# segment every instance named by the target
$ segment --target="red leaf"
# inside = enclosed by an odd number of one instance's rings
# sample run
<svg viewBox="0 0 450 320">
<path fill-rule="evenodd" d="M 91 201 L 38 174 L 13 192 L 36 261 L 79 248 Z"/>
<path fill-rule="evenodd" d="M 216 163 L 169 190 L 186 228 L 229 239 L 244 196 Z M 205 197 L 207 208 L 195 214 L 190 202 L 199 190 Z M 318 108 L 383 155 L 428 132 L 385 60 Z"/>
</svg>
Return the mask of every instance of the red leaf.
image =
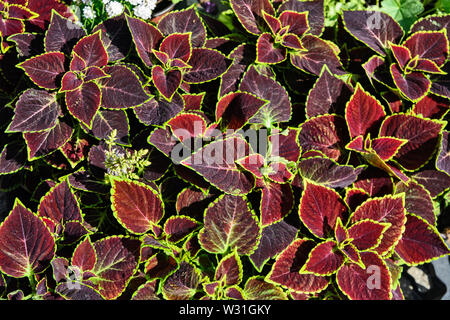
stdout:
<svg viewBox="0 0 450 320">
<path fill-rule="evenodd" d="M 298 36 L 297 36 L 293 34 L 285 34 L 282 39 L 281 44 L 286 47 L 291 49 L 298 50 L 306 50 L 303 46 Z"/>
<path fill-rule="evenodd" d="M 301 37 L 310 29 L 307 18 L 307 13 L 305 12 L 300 13 L 293 11 L 289 11 L 287 10 L 282 12 L 279 16 L 279 20 L 283 27 L 289 26 L 287 33 L 292 33 L 300 37 Z"/>
<path fill-rule="evenodd" d="M 0 270 L 7 275 L 18 278 L 29 276 L 43 271 L 49 264 L 55 253 L 55 244 L 54 239 L 42 220 L 22 205 L 20 201 L 16 199 L 13 209 L 0 226 Z"/>
<path fill-rule="evenodd" d="M 390 225 L 386 223 L 381 223 L 367 219 L 365 220 L 361 220 L 352 225 L 348 230 L 349 239 L 350 238 L 354 239 L 350 242 L 356 246 L 358 250 L 363 251 L 369 250 L 378 246 L 381 241 L 383 233 Z"/>
<path fill-rule="evenodd" d="M 429 192 L 421 185 L 411 181 L 407 185 L 401 182 L 397 183 L 395 191 L 398 194 L 405 193 L 405 206 L 406 212 L 413 214 L 427 221 L 430 225 L 435 226 L 436 222 L 436 216 L 435 216 L 433 203 Z"/>
<path fill-rule="evenodd" d="M 192 298 L 195 294 L 200 283 L 201 277 L 200 273 L 195 267 L 188 263 L 184 261 L 182 261 L 179 268 L 171 275 L 166 279 L 162 288 L 162 294 L 166 300 L 188 300 Z"/>
<path fill-rule="evenodd" d="M 189 59 L 192 53 L 191 40 L 191 33 L 183 33 L 181 34 L 171 34 L 164 39 L 161 44 L 159 50 L 167 54 L 170 59 L 180 59 L 186 63 Z"/>
<path fill-rule="evenodd" d="M 266 13 L 265 11 L 262 11 L 262 15 L 265 21 L 269 27 L 272 32 L 272 34 L 276 35 L 281 28 L 281 23 L 278 18 Z"/>
<path fill-rule="evenodd" d="M 62 84 L 60 89 L 59 92 L 70 91 L 76 90 L 77 89 L 83 84 L 83 80 L 79 78 L 78 77 L 74 72 L 70 71 L 65 73 L 62 79 Z"/>
<path fill-rule="evenodd" d="M 81 241 L 74 251 L 72 256 L 71 265 L 79 267 L 83 271 L 91 271 L 94 267 L 96 263 L 96 253 L 92 244 L 88 236 L 82 241 Z"/>
<path fill-rule="evenodd" d="M 392 43 L 390 43 L 391 50 L 401 69 L 404 70 L 406 65 L 411 59 L 412 58 L 411 53 L 408 48 L 400 45 L 396 45 Z"/>
<path fill-rule="evenodd" d="M 48 89 L 57 89 L 58 85 L 57 80 L 60 75 L 65 72 L 65 57 L 63 53 L 59 52 L 49 52 L 29 59 L 19 64 L 18 67 L 22 68 L 25 72 L 35 84 L 41 87 Z"/>
<path fill-rule="evenodd" d="M 369 194 L 362 189 L 357 188 L 353 188 L 351 189 L 347 189 L 345 199 L 345 201 L 350 209 L 350 211 L 353 211 L 360 205 L 369 198 Z"/>
<path fill-rule="evenodd" d="M 428 94 L 421 99 L 414 105 L 413 110 L 415 114 L 421 115 L 425 118 L 436 119 L 440 119 L 449 111 L 450 107 L 450 103 L 447 99 L 432 94 Z"/>
<path fill-rule="evenodd" d="M 300 154 L 300 147 L 297 139 L 299 131 L 295 128 L 289 128 L 281 132 L 273 132 L 269 137 L 269 141 L 272 147 L 271 157 L 283 157 L 289 161 L 296 162 L 299 160 Z"/>
<path fill-rule="evenodd" d="M 170 101 L 180 85 L 182 80 L 182 76 L 181 71 L 177 70 L 172 70 L 165 73 L 164 69 L 160 66 L 153 66 L 152 71 L 152 79 L 154 84 L 158 90 L 166 99 Z"/>
<path fill-rule="evenodd" d="M 350 244 L 345 245 L 341 250 L 346 256 L 352 262 L 356 264 L 361 266 L 362 264 L 361 257 L 359 252 L 355 246 L 353 244 L 349 243 Z"/>
<path fill-rule="evenodd" d="M 237 130 L 244 126 L 249 120 L 251 118 L 267 103 L 266 101 L 258 98 L 252 94 L 244 92 L 233 92 L 224 96 L 218 101 L 216 109 L 216 121 L 221 120 L 223 125 L 228 129 Z"/>
<path fill-rule="evenodd" d="M 67 91 L 65 94 L 67 107 L 72 115 L 83 123 L 90 128 L 94 117 L 96 113 L 100 106 L 101 92 L 97 84 L 93 82 L 87 82 L 82 84 L 82 86 L 75 90 L 71 91 Z"/>
<path fill-rule="evenodd" d="M 402 72 L 396 64 L 392 64 L 390 68 L 391 74 L 396 85 L 405 96 L 410 100 L 415 101 L 423 97 L 429 90 L 431 86 L 431 81 L 424 75 L 420 72 L 413 71 L 403 76 Z"/>
<path fill-rule="evenodd" d="M 199 225 L 199 223 L 193 219 L 187 216 L 183 216 L 177 215 L 179 216 L 173 216 L 166 220 L 164 227 L 164 231 L 167 236 L 167 240 L 175 243 L 183 239 L 193 232 Z"/>
<path fill-rule="evenodd" d="M 87 36 L 83 38 L 74 46 L 73 51 L 76 54 L 86 62 L 86 67 L 94 66 L 101 67 L 105 66 L 108 62 L 108 55 L 106 51 L 100 38 L 101 32 L 97 30 L 97 32 L 91 35 Z"/>
<path fill-rule="evenodd" d="M 53 188 L 41 199 L 38 210 L 39 216 L 49 218 L 57 224 L 62 224 L 71 221 L 82 221 L 81 211 L 77 201 L 66 180 L 58 184 Z"/>
<path fill-rule="evenodd" d="M 21 20 L 9 19 L 5 19 L 2 17 L 4 16 L 0 17 L 0 35 L 5 38 L 11 35 L 23 33 L 25 28 L 24 22 L 20 21 Z"/>
<path fill-rule="evenodd" d="M 436 167 L 437 169 L 445 172 L 450 175 L 450 151 L 449 136 L 449 132 L 445 130 L 442 134 L 441 143 L 440 142 L 439 152 L 436 161 Z"/>
<path fill-rule="evenodd" d="M 345 146 L 346 149 L 360 153 L 366 153 L 367 151 L 365 150 L 364 143 L 364 137 L 361 135 L 356 137 Z"/>
<path fill-rule="evenodd" d="M 308 293 L 320 292 L 327 287 L 329 282 L 327 278 L 310 274 L 302 274 L 298 272 L 306 262 L 308 255 L 314 247 L 314 242 L 310 240 L 300 239 L 295 239 L 278 257 L 267 277 L 267 279 L 289 289 L 291 289 L 297 292 Z"/>
<path fill-rule="evenodd" d="M 341 243 L 349 237 L 348 232 L 344 227 L 340 218 L 338 218 L 334 229 L 335 233 L 335 238 L 338 244 Z"/>
<path fill-rule="evenodd" d="M 97 67 L 93 66 L 89 67 L 84 71 L 84 78 L 83 80 L 87 82 L 89 81 L 96 80 L 102 78 L 109 77 L 109 75 L 107 74 L 101 69 Z"/>
<path fill-rule="evenodd" d="M 205 212 L 204 227 L 199 234 L 199 241 L 201 245 L 206 251 L 214 253 L 223 253 L 230 249 L 235 249 L 239 255 L 250 254 L 254 251 L 260 237 L 260 228 L 257 220 L 252 211 L 250 211 L 246 202 L 242 197 L 225 194 L 212 203 Z"/>
<path fill-rule="evenodd" d="M 337 249 L 335 241 L 326 241 L 319 244 L 310 252 L 307 260 L 305 264 L 300 273 L 312 273 L 316 275 L 326 276 L 334 273 L 341 267 L 344 262 L 344 257 L 341 252 Z"/>
<path fill-rule="evenodd" d="M 238 160 L 236 162 L 246 170 L 252 173 L 257 178 L 263 178 L 263 174 L 260 169 L 264 167 L 265 165 L 265 161 L 263 156 L 259 154 L 253 154 Z"/>
<path fill-rule="evenodd" d="M 270 33 L 262 33 L 259 37 L 257 43 L 257 62 L 259 63 L 276 64 L 281 62 L 285 60 L 287 55 L 286 49 L 282 47 L 275 47 L 275 40 Z"/>
<path fill-rule="evenodd" d="M 164 213 L 163 205 L 158 193 L 146 185 L 138 182 L 114 180 L 112 186 L 112 207 L 115 216 L 122 225 L 129 231 L 136 234 L 140 234 L 145 233 L 151 229 L 154 224 L 157 224 L 162 217 Z"/>
<path fill-rule="evenodd" d="M 396 155 L 399 150 L 408 140 L 389 137 L 382 137 L 380 138 L 376 138 L 371 141 L 371 147 L 378 155 L 382 160 L 387 161 L 391 159 Z"/>
<path fill-rule="evenodd" d="M 72 53 L 72 57 L 70 65 L 70 70 L 73 71 L 83 71 L 87 66 L 86 61 L 80 57 L 80 56 L 73 52 Z"/>
<path fill-rule="evenodd" d="M 199 115 L 192 113 L 181 113 L 176 116 L 167 122 L 173 134 L 182 142 L 186 139 L 197 137 L 202 137 L 206 130 L 206 122 L 204 118 Z"/>
<path fill-rule="evenodd" d="M 338 217 L 342 220 L 347 210 L 345 204 L 340 197 L 338 193 L 331 189 L 306 181 L 303 193 L 300 201 L 299 210 L 299 215 L 301 220 L 315 236 L 322 238 L 326 238 L 333 230 Z"/>
<path fill-rule="evenodd" d="M 324 2 L 321 0 L 305 1 L 289 0 L 282 2 L 277 11 L 281 13 L 286 10 L 301 13 L 308 12 L 308 23 L 311 28 L 308 32 L 319 37 L 323 31 L 324 27 Z"/>
<path fill-rule="evenodd" d="M 285 184 L 273 183 L 269 182 L 264 184 L 262 191 L 261 201 L 260 206 L 261 219 L 261 224 L 263 227 L 274 223 L 279 221 L 289 214 L 293 208 L 294 202 L 294 196 L 291 188 L 289 184 Z"/>
<path fill-rule="evenodd" d="M 342 266 L 338 271 L 337 276 L 337 282 L 341 290 L 352 300 L 390 300 L 391 281 L 389 271 L 381 258 L 376 254 L 372 252 L 361 252 L 361 258 L 366 268 L 362 268 L 356 264 L 350 264 Z"/>
<path fill-rule="evenodd" d="M 403 46 L 407 47 L 410 51 L 412 56 L 413 57 L 417 56 L 422 59 L 426 59 L 430 60 L 434 62 L 439 66 L 443 65 L 447 59 L 448 55 L 448 40 L 445 33 L 442 31 L 437 32 L 435 31 L 420 31 L 422 32 L 417 32 L 411 35 L 408 39 L 404 41 Z"/>
<path fill-rule="evenodd" d="M 222 258 L 218 265 L 216 269 L 215 276 L 216 281 L 223 281 L 226 286 L 238 285 L 242 280 L 243 273 L 242 264 L 240 259 L 236 252 L 234 252 Z"/>
<path fill-rule="evenodd" d="M 412 70 L 426 72 L 430 73 L 443 74 L 447 74 L 443 71 L 437 66 L 435 62 L 427 59 L 416 59 L 411 62 L 411 66 L 407 66 Z"/>
<path fill-rule="evenodd" d="M 389 195 L 382 198 L 374 198 L 370 199 L 365 202 L 355 210 L 351 217 L 351 221 L 354 223 L 363 220 L 368 219 L 380 222 L 390 223 L 391 225 L 384 233 L 381 242 L 374 250 L 379 254 L 383 254 L 389 251 L 400 239 L 404 229 L 404 225 L 406 221 L 404 203 L 402 196 L 389 196 Z"/>
<path fill-rule="evenodd" d="M 184 101 L 184 109 L 185 111 L 196 110 L 200 110 L 203 100 L 205 96 L 206 92 L 201 92 L 203 93 L 195 94 L 183 94 L 182 97 Z"/>
<path fill-rule="evenodd" d="M 395 248 L 395 252 L 407 263 L 413 265 L 425 263 L 442 256 L 450 254 L 450 250 L 449 249 L 435 228 L 430 225 L 422 219 L 413 215 L 408 215 L 404 233 Z"/>
<path fill-rule="evenodd" d="M 383 107 L 374 97 L 370 95 L 358 84 L 354 93 L 347 104 L 345 114 L 351 138 L 361 135 L 364 136 L 369 133 L 375 133 L 376 127 L 379 123 L 386 115 Z"/>
</svg>

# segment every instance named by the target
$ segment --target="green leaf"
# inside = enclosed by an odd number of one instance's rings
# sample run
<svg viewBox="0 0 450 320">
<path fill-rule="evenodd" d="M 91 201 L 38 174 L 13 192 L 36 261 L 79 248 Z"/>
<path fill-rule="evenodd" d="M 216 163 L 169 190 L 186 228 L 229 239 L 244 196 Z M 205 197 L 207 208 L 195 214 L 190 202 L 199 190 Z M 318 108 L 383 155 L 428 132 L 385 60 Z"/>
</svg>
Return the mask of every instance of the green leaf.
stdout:
<svg viewBox="0 0 450 320">
<path fill-rule="evenodd" d="M 411 26 L 417 19 L 418 15 L 424 11 L 424 7 L 421 1 L 417 0 L 383 0 L 381 4 L 381 11 L 382 11 L 390 15 L 401 25 L 403 29 L 407 32 Z"/>
</svg>

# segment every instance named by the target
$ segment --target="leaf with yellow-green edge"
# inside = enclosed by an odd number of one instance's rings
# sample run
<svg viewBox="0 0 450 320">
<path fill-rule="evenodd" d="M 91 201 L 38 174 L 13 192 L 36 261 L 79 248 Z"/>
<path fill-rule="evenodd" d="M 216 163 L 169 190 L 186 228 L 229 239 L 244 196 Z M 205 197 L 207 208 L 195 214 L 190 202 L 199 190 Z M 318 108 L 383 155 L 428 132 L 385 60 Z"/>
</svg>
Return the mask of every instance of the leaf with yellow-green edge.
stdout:
<svg viewBox="0 0 450 320">
<path fill-rule="evenodd" d="M 380 244 L 384 232 L 390 227 L 390 223 L 385 223 L 379 222 L 369 219 L 363 219 L 365 220 L 360 220 L 353 224 L 347 229 L 349 238 L 352 238 L 351 242 L 359 251 L 363 251 L 370 250 L 376 247 Z"/>
<path fill-rule="evenodd" d="M 258 0 L 254 1 L 246 0 L 231 0 L 230 5 L 239 21 L 245 29 L 247 31 L 252 34 L 256 35 L 261 33 L 261 29 L 265 22 L 263 18 L 263 11 L 273 16 L 275 13 L 272 5 L 269 0 Z"/>
<path fill-rule="evenodd" d="M 12 210 L 0 226 L 0 270 L 4 273 L 12 277 L 19 278 L 29 276 L 44 271 L 48 266 L 55 253 L 55 240 L 43 221 L 23 205 L 20 200 L 16 199 Z"/>
<path fill-rule="evenodd" d="M 162 286 L 162 294 L 166 300 L 187 300 L 192 298 L 196 293 L 201 281 L 201 275 L 199 270 L 194 266 L 185 261 L 182 261 L 178 269 L 171 275 L 165 280 Z"/>
<path fill-rule="evenodd" d="M 0 175 L 14 173 L 20 170 L 25 166 L 27 158 L 26 153 L 26 146 L 20 141 L 12 141 L 4 146 L 0 154 Z"/>
<path fill-rule="evenodd" d="M 224 257 L 219 261 L 215 273 L 215 281 L 222 281 L 225 286 L 239 285 L 242 280 L 243 274 L 243 268 L 242 263 L 236 251 L 235 251 Z"/>
<path fill-rule="evenodd" d="M 306 262 L 308 255 L 315 245 L 314 241 L 305 239 L 296 239 L 282 252 L 278 256 L 265 280 L 291 290 L 302 293 L 313 293 L 322 291 L 328 286 L 329 281 L 326 277 L 318 276 L 311 274 L 300 274 L 299 271 Z"/>
<path fill-rule="evenodd" d="M 247 279 L 243 291 L 243 296 L 245 300 L 288 300 L 287 296 L 281 288 L 271 283 L 265 281 L 263 277 L 258 276 L 254 276 Z"/>
<path fill-rule="evenodd" d="M 413 175 L 413 179 L 418 183 L 425 187 L 429 191 L 432 198 L 435 198 L 440 195 L 446 190 L 450 187 L 450 176 L 444 172 L 436 170 L 423 170 Z"/>
<path fill-rule="evenodd" d="M 435 226 L 436 224 L 436 216 L 434 210 L 432 199 L 430 192 L 421 185 L 412 181 L 407 185 L 401 181 L 396 184 L 395 192 L 396 194 L 405 193 L 405 208 L 408 213 L 414 214 L 422 218 L 430 224 L 430 225 Z"/>
<path fill-rule="evenodd" d="M 104 298 L 109 300 L 117 298 L 123 292 L 136 269 L 140 260 L 140 253 L 141 241 L 123 236 L 113 236 L 101 239 L 93 243 L 96 256 L 96 262 L 94 267 L 91 272 L 96 276 L 90 279 L 94 284 L 96 289 Z"/>
<path fill-rule="evenodd" d="M 338 249 L 336 241 L 329 240 L 324 242 L 320 243 L 309 252 L 308 257 L 304 265 L 300 271 L 300 274 L 313 274 L 319 276 L 328 276 L 335 273 L 343 264 L 345 260 L 345 255 L 341 253 Z"/>
<path fill-rule="evenodd" d="M 291 0 L 282 2 L 277 11 L 279 15 L 280 14 L 285 11 L 292 11 L 296 12 L 301 13 L 307 12 L 308 24 L 310 27 L 309 33 L 314 34 L 312 35 L 320 36 L 324 29 L 325 18 L 324 13 L 324 1 L 320 0 L 305 1 Z"/>
<path fill-rule="evenodd" d="M 379 222 L 388 223 L 392 224 L 384 232 L 380 244 L 373 250 L 382 255 L 386 253 L 394 247 L 398 242 L 400 240 L 405 227 L 406 219 L 404 194 L 400 194 L 396 195 L 387 195 L 381 198 L 372 198 L 366 201 L 357 208 L 350 217 L 352 224 L 362 220 L 368 219 Z"/>
<path fill-rule="evenodd" d="M 291 211 L 294 205 L 294 195 L 291 187 L 289 183 L 284 183 L 268 181 L 265 181 L 261 190 L 260 213 L 261 215 L 260 220 L 263 227 L 277 222 L 281 220 L 288 215 Z"/>
<path fill-rule="evenodd" d="M 167 219 L 164 225 L 164 231 L 167 236 L 167 240 L 174 243 L 180 241 L 196 230 L 200 224 L 195 220 L 187 216 L 176 215 L 178 216 L 172 216 Z"/>
<path fill-rule="evenodd" d="M 449 135 L 449 131 L 443 131 L 442 136 L 438 153 L 436 161 L 436 167 L 437 169 L 446 173 L 450 175 L 450 152 Z"/>
<path fill-rule="evenodd" d="M 78 244 L 73 253 L 71 260 L 71 265 L 76 266 L 83 271 L 89 271 L 93 269 L 96 263 L 97 258 L 95 250 L 93 245 L 88 235 L 87 237 Z"/>
<path fill-rule="evenodd" d="M 300 219 L 311 232 L 316 236 L 320 238 L 327 238 L 327 236 L 331 234 L 337 220 L 337 218 L 343 218 L 348 209 L 338 193 L 332 189 L 314 183 L 305 179 L 304 182 L 304 190 L 301 197 L 299 207 L 299 215 Z"/>
<path fill-rule="evenodd" d="M 253 212 L 249 208 L 245 200 L 240 196 L 236 196 L 225 194 L 220 197 L 215 201 L 205 210 L 204 223 L 204 227 L 199 234 L 199 241 L 202 247 L 207 251 L 213 253 L 225 253 L 229 250 L 236 250 L 239 255 L 249 255 L 254 251 L 259 241 L 261 234 L 260 227 L 258 221 Z"/>
<path fill-rule="evenodd" d="M 405 261 L 409 265 L 416 265 L 425 263 L 450 254 L 450 250 L 449 249 L 435 228 L 429 224 L 423 219 L 415 215 L 409 214 L 405 225 L 405 230 L 401 238 L 398 242 L 395 248 L 395 251 L 399 257 Z"/>
<path fill-rule="evenodd" d="M 112 183 L 111 198 L 112 208 L 114 215 L 120 224 L 129 231 L 136 234 L 142 234 L 152 229 L 152 226 L 158 223 L 164 215 L 164 206 L 159 194 L 152 188 L 142 183 L 133 181 L 113 179 Z"/>
</svg>

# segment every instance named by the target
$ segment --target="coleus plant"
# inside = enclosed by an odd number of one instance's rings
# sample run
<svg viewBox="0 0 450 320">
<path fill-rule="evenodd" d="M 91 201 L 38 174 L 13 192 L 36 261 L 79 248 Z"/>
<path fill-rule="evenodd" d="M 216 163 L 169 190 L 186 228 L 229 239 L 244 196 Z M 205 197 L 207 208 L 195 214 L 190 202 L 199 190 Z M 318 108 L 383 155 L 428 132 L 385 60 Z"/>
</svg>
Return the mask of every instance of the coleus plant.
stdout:
<svg viewBox="0 0 450 320">
<path fill-rule="evenodd" d="M 8 100 L 2 111 L 2 149 L 0 155 L 0 189 L 11 191 L 11 210 L 0 226 L 0 297 L 5 299 L 132 300 L 229 299 L 236 300 L 291 299 L 404 299 L 399 282 L 403 268 L 428 262 L 450 254 L 450 250 L 440 234 L 448 205 L 450 179 L 447 124 L 444 118 L 449 108 L 445 75 L 436 72 L 430 91 L 418 100 L 395 94 L 395 81 L 387 83 L 393 91 L 383 92 L 373 79 L 388 75 L 389 69 L 372 73 L 340 61 L 355 43 L 346 41 L 341 29 L 324 29 L 323 1 L 231 1 L 236 25 L 233 30 L 192 6 L 163 16 L 157 24 L 137 19 L 129 11 L 101 23 L 88 33 L 59 11 L 50 12 L 45 34 L 17 37 L 5 57 L 30 82 L 10 81 L 20 91 Z M 412 26 L 410 40 L 403 40 L 394 23 L 382 13 L 382 23 L 391 23 L 392 35 L 370 35 L 366 43 L 407 78 L 411 75 L 429 78 L 422 64 L 446 70 L 447 55 L 417 57 L 422 35 L 432 34 L 444 41 L 449 16 L 426 17 Z M 289 57 L 296 70 L 288 62 L 263 60 L 272 54 Z M 343 17 L 347 29 L 357 38 L 368 34 L 354 34 L 346 12 Z"/>
</svg>

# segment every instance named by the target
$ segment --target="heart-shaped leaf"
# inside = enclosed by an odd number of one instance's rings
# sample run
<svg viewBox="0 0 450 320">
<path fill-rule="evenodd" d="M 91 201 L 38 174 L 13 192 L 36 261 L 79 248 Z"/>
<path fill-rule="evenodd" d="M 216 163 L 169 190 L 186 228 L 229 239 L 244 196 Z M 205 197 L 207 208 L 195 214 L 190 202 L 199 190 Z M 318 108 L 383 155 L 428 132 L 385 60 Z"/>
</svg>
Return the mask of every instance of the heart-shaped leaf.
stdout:
<svg viewBox="0 0 450 320">
<path fill-rule="evenodd" d="M 239 255 L 251 254 L 257 246 L 260 236 L 260 228 L 257 220 L 253 212 L 249 209 L 247 204 L 241 196 L 223 195 L 211 204 L 205 212 L 204 223 L 204 227 L 199 234 L 199 241 L 201 245 L 206 251 L 214 253 L 224 253 L 229 249 L 236 250 Z"/>
<path fill-rule="evenodd" d="M 335 241 L 326 241 L 319 244 L 310 251 L 308 258 L 300 273 L 311 273 L 316 275 L 325 276 L 330 275 L 334 273 L 341 267 L 345 260 L 345 256 L 339 251 L 335 249 L 337 248 Z"/>
<path fill-rule="evenodd" d="M 112 186 L 112 192 L 111 197 L 113 211 L 115 216 L 122 225 L 129 231 L 136 234 L 145 233 L 152 229 L 153 225 L 157 224 L 164 214 L 164 210 L 162 202 L 158 194 L 151 188 L 141 183 L 129 181 L 114 180 Z"/>
<path fill-rule="evenodd" d="M 23 205 L 19 200 L 15 200 L 13 209 L 0 226 L 0 270 L 7 275 L 18 278 L 29 276 L 43 271 L 49 264 L 55 253 L 55 242 L 53 237 L 42 220 L 26 208 Z"/>
<path fill-rule="evenodd" d="M 97 260 L 95 249 L 88 236 L 82 241 L 81 241 L 75 249 L 72 256 L 71 263 L 73 266 L 77 266 L 82 271 L 91 271 L 94 267 L 96 263 L 96 258 Z"/>
<path fill-rule="evenodd" d="M 406 97 L 412 101 L 416 101 L 423 97 L 429 90 L 431 86 L 431 81 L 424 75 L 420 72 L 414 71 L 404 75 L 396 64 L 391 64 L 390 70 L 392 77 L 396 85 Z"/>
<path fill-rule="evenodd" d="M 108 62 L 108 55 L 105 49 L 101 40 L 101 33 L 102 32 L 98 31 L 93 34 L 87 36 L 83 38 L 74 46 L 73 51 L 77 55 L 86 62 L 87 67 L 91 66 L 104 67 Z"/>
<path fill-rule="evenodd" d="M 174 33 L 176 34 L 171 34 L 164 39 L 161 43 L 159 50 L 167 54 L 169 59 L 180 59 L 185 62 L 188 62 L 192 52 L 191 41 L 191 33 Z"/>
<path fill-rule="evenodd" d="M 173 216 L 166 220 L 164 227 L 164 231 L 167 236 L 167 240 L 171 242 L 177 242 L 183 239 L 193 232 L 194 230 L 198 228 L 199 224 L 197 221 L 187 216 L 177 215 L 179 216 Z"/>
<path fill-rule="evenodd" d="M 259 37 L 257 43 L 257 62 L 259 63 L 276 64 L 281 62 L 285 60 L 287 56 L 287 52 L 285 48 L 275 44 L 275 40 L 271 34 L 267 33 L 262 33 Z"/>
<path fill-rule="evenodd" d="M 180 85 L 182 80 L 182 76 L 181 71 L 177 70 L 171 70 L 165 73 L 164 69 L 160 66 L 154 66 L 152 69 L 152 79 L 155 86 L 158 90 L 166 99 L 170 101 Z"/>
</svg>

